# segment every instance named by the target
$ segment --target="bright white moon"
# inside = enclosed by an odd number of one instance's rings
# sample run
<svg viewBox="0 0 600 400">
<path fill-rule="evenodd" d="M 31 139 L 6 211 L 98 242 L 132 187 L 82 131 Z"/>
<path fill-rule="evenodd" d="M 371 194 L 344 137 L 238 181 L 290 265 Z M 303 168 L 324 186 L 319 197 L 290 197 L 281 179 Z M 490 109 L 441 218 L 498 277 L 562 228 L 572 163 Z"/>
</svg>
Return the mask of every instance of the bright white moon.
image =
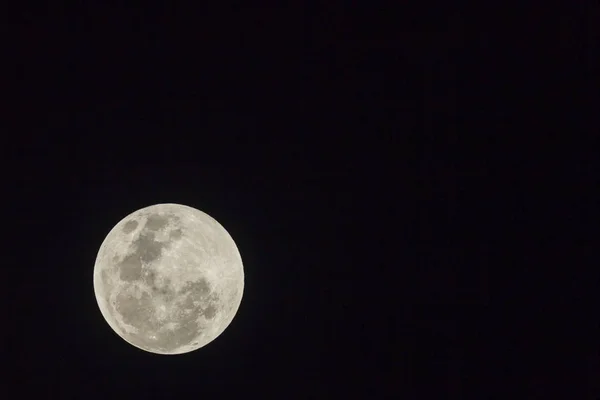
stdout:
<svg viewBox="0 0 600 400">
<path fill-rule="evenodd" d="M 193 351 L 211 342 L 229 326 L 239 308 L 244 288 L 244 275 L 241 257 L 233 240 L 226 230 L 210 216 L 194 208 L 177 204 L 158 204 L 135 211 L 119 222 L 109 233 L 100 247 L 94 267 L 94 291 L 101 313 L 109 325 L 119 336 L 132 345 L 149 352 L 160 354 L 179 354 Z"/>
</svg>

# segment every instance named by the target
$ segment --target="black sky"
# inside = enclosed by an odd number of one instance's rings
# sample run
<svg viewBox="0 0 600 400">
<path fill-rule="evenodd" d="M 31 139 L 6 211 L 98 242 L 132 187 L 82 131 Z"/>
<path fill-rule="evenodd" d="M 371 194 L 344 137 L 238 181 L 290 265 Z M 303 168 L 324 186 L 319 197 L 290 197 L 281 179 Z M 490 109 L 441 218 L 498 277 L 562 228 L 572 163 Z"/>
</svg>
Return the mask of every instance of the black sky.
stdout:
<svg viewBox="0 0 600 400">
<path fill-rule="evenodd" d="M 544 49 L 533 44 L 538 37 L 493 33 L 506 23 L 471 15 L 448 6 L 419 10 L 411 5 L 399 13 L 338 5 L 285 7 L 127 6 L 106 4 L 102 6 L 49 7 L 14 12 L 5 26 L 9 43 L 4 84 L 3 197 L 9 204 L 9 252 L 4 260 L 8 321 L 2 330 L 2 357 L 9 372 L 9 392 L 40 399 L 175 398 L 190 396 L 301 398 L 466 398 L 474 391 L 508 393 L 505 381 L 516 376 L 531 394 L 547 393 L 547 379 L 527 373 L 569 353 L 550 357 L 548 341 L 529 339 L 542 331 L 530 320 L 563 309 L 538 300 L 552 290 L 521 271 L 522 280 L 511 280 L 506 301 L 516 313 L 504 311 L 508 325 L 490 316 L 498 307 L 491 294 L 491 266 L 495 263 L 512 266 L 525 259 L 536 260 L 522 240 L 540 227 L 548 234 L 533 245 L 549 250 L 551 233 L 560 223 L 533 224 L 551 214 L 550 207 L 522 194 L 535 181 L 536 199 L 545 198 L 561 176 L 537 167 L 528 155 L 541 145 L 526 134 L 510 145 L 506 134 L 548 129 L 542 148 L 563 149 L 559 136 L 566 119 L 542 125 L 532 110 L 553 95 L 562 102 L 545 110 L 545 116 L 570 107 L 564 94 L 570 90 L 562 64 L 537 70 L 526 57 L 535 48 L 539 62 L 571 49 L 577 41 L 560 29 Z M 96 253 L 106 234 L 125 215 L 144 206 L 165 202 L 183 203 L 204 211 L 220 221 L 235 239 L 244 261 L 246 280 L 244 298 L 235 320 L 222 336 L 201 350 L 177 357 L 156 356 L 134 348 L 115 335 L 100 315 L 93 293 L 92 274 Z M 518 358 L 526 350 L 534 355 L 526 360 Z M 497 250 L 505 242 L 512 252 Z M 516 142 L 526 151 L 514 151 Z"/>
</svg>

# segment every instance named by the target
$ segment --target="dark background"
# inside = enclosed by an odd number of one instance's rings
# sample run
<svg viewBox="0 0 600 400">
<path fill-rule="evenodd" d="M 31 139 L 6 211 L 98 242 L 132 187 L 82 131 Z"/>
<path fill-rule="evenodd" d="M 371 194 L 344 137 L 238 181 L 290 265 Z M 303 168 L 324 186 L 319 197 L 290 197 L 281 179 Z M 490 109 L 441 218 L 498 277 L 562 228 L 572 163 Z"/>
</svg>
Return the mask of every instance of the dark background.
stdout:
<svg viewBox="0 0 600 400">
<path fill-rule="evenodd" d="M 7 398 L 176 398 L 183 396 L 310 398 L 453 398 L 515 398 L 515 392 L 529 396 L 576 398 L 573 387 L 591 397 L 598 370 L 593 348 L 581 344 L 583 328 L 571 331 L 575 320 L 592 321 L 588 300 L 582 293 L 573 312 L 571 292 L 584 293 L 585 280 L 574 271 L 592 252 L 586 228 L 592 197 L 576 196 L 576 203 L 560 202 L 592 175 L 588 158 L 566 163 L 582 146 L 593 148 L 592 141 L 571 148 L 562 138 L 581 127 L 589 109 L 575 106 L 575 100 L 594 95 L 592 55 L 598 48 L 590 27 L 594 18 L 583 7 L 571 18 L 563 9 L 543 16 L 532 10 L 460 10 L 452 6 L 353 7 L 328 2 L 327 6 L 189 8 L 177 5 L 44 7 L 13 11 L 2 26 L 7 42 L 3 82 L 2 197 L 8 204 L 7 252 L 3 253 L 4 315 L 1 340 Z M 236 241 L 244 262 L 246 283 L 243 301 L 234 322 L 218 339 L 198 351 L 175 357 L 148 354 L 124 342 L 107 326 L 96 305 L 91 275 L 99 246 L 113 225 L 133 210 L 161 202 L 183 203 L 206 212 L 223 224 Z M 575 343 L 582 346 L 584 361 L 575 361 Z M 578 60 L 582 69 L 574 71 L 571 61 Z M 565 246 L 564 232 L 575 249 Z"/>
</svg>

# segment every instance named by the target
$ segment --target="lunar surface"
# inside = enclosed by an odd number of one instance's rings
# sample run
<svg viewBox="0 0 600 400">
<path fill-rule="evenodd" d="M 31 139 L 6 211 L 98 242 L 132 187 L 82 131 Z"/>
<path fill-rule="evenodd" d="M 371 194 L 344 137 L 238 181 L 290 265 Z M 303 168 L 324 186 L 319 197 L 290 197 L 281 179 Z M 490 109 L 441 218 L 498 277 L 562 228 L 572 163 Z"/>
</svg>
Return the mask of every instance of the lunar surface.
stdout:
<svg viewBox="0 0 600 400">
<path fill-rule="evenodd" d="M 101 312 L 108 324 L 119 336 L 132 345 L 146 351 L 158 354 L 180 354 L 195 350 L 208 344 L 221 334 L 231 323 L 240 305 L 244 287 L 244 275 L 241 257 L 233 240 L 225 229 L 209 215 L 190 207 L 177 204 L 158 204 L 135 211 L 119 222 L 109 233 L 100 247 L 94 269 L 94 285 L 95 295 Z"/>
</svg>

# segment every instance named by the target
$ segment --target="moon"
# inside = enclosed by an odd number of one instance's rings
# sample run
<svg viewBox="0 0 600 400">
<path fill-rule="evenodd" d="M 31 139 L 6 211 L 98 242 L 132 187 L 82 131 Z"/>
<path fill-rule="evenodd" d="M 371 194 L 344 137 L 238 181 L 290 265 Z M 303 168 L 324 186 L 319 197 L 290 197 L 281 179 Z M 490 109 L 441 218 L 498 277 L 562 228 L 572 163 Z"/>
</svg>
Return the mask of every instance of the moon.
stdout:
<svg viewBox="0 0 600 400">
<path fill-rule="evenodd" d="M 244 274 L 242 260 L 236 244 L 224 227 L 206 213 L 188 206 L 177 204 L 157 204 L 137 210 L 124 218 L 114 226 L 100 246 L 94 266 L 93 281 L 95 296 L 100 310 L 107 323 L 120 337 L 133 346 L 148 352 L 167 355 L 191 352 L 208 344 L 222 334 L 232 321 L 240 306 L 244 288 Z"/>
</svg>

